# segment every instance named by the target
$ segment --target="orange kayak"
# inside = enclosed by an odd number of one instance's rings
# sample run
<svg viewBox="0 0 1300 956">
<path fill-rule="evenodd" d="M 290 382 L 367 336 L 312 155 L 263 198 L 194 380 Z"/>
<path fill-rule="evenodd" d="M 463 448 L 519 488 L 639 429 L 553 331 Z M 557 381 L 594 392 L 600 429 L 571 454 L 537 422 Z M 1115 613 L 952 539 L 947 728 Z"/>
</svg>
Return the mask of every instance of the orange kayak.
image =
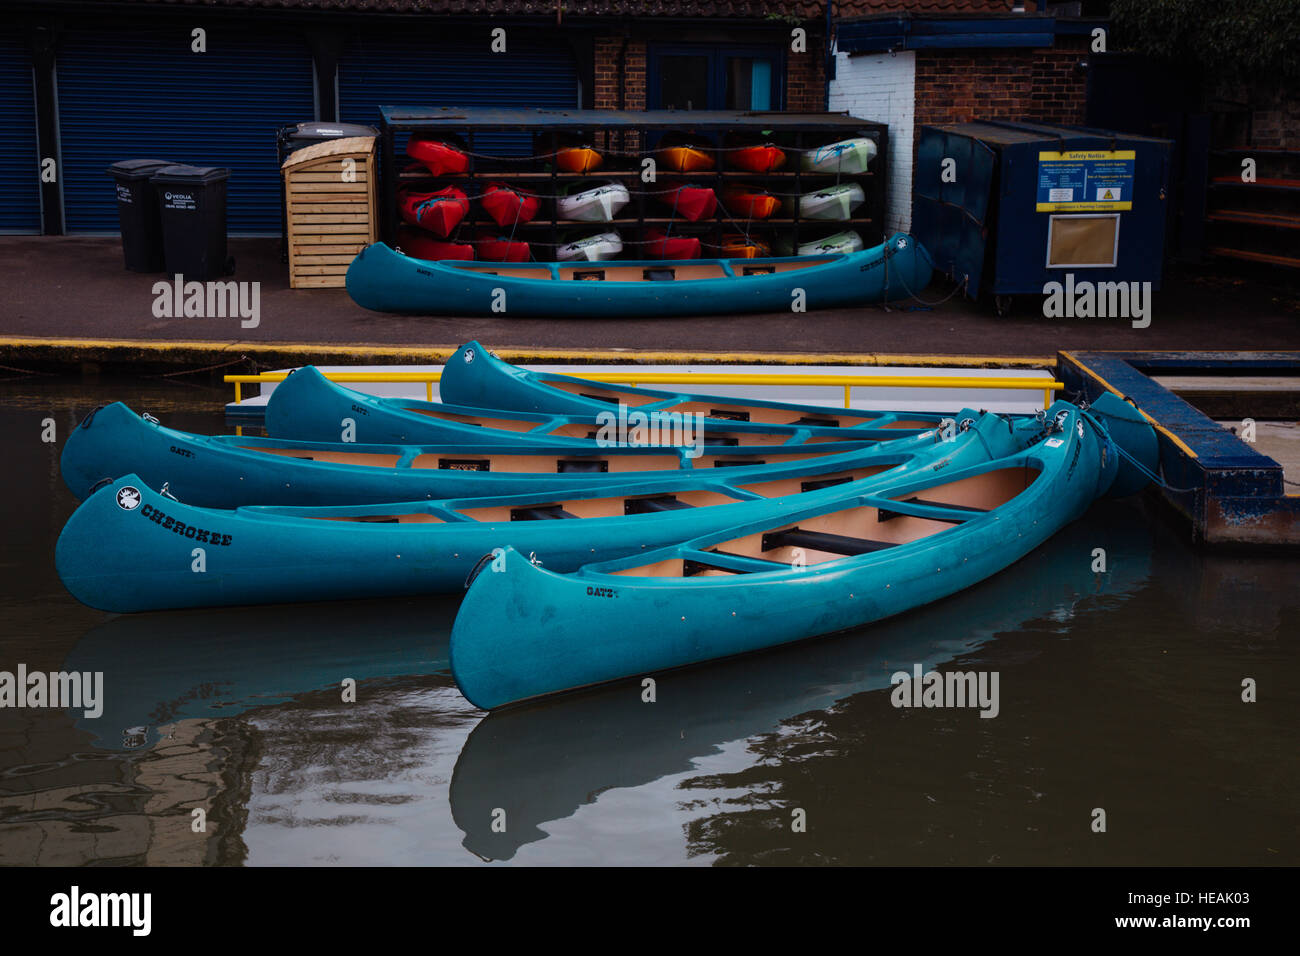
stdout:
<svg viewBox="0 0 1300 956">
<path fill-rule="evenodd" d="M 556 166 L 560 171 L 580 174 L 584 174 L 600 168 L 603 163 L 603 158 L 600 153 L 588 146 L 560 148 L 555 157 Z"/>
<path fill-rule="evenodd" d="M 770 173 L 783 167 L 786 161 L 785 151 L 769 144 L 763 144 L 736 149 L 727 153 L 728 163 L 736 168 L 760 174 Z"/>
<path fill-rule="evenodd" d="M 765 243 L 756 239 L 736 234 L 729 234 L 723 236 L 722 245 L 722 257 L 754 259 L 770 257 L 771 253 L 770 247 Z"/>
<path fill-rule="evenodd" d="M 740 185 L 726 187 L 723 191 L 722 201 L 728 212 L 735 216 L 746 219 L 765 219 L 771 217 L 781 206 L 780 200 L 775 196 L 762 189 Z"/>
<path fill-rule="evenodd" d="M 659 151 L 660 162 L 668 168 L 674 171 L 685 173 L 704 171 L 714 168 L 715 162 L 711 155 L 703 149 L 686 145 L 665 148 Z"/>
</svg>

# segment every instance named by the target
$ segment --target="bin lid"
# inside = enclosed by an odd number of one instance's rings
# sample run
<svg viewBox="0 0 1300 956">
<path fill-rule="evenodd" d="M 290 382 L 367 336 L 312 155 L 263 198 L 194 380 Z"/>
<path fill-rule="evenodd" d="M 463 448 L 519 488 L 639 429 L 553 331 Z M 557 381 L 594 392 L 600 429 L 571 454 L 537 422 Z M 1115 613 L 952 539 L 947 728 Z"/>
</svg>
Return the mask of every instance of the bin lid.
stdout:
<svg viewBox="0 0 1300 956">
<path fill-rule="evenodd" d="M 301 140 L 321 140 L 365 136 L 378 136 L 378 130 L 368 125 L 345 123 L 330 123 L 313 121 L 300 123 L 294 127 L 290 127 L 287 137 L 290 141 Z"/>
<path fill-rule="evenodd" d="M 151 178 L 154 183 L 199 184 L 203 184 L 222 181 L 230 177 L 230 169 L 222 167 L 198 167 L 180 164 L 174 164 L 158 169 Z"/>
<path fill-rule="evenodd" d="M 148 179 L 157 171 L 165 167 L 175 165 L 174 161 L 166 161 L 150 159 L 131 159 L 113 163 L 106 170 L 107 175 L 126 180 Z"/>
</svg>

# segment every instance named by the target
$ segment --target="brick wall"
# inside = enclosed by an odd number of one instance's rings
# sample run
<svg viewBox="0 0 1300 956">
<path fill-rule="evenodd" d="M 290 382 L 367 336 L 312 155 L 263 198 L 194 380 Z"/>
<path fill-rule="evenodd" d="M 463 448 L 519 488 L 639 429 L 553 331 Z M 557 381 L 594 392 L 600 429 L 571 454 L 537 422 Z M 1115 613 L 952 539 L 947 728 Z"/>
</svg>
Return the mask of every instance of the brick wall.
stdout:
<svg viewBox="0 0 1300 956">
<path fill-rule="evenodd" d="M 1084 72 L 1074 67 L 1087 55 L 1087 38 L 1061 40 L 1052 50 L 944 51 L 923 51 L 916 53 L 916 124 L 963 122 L 975 119 L 1024 120 L 1067 125 L 1081 124 L 1084 120 L 1086 82 Z"/>
<path fill-rule="evenodd" d="M 911 230 L 911 196 L 913 169 L 914 91 L 916 54 L 910 50 L 895 54 L 867 54 L 851 56 L 844 53 L 837 53 L 835 80 L 831 84 L 829 110 L 842 110 L 871 121 L 887 123 L 889 127 L 889 163 L 884 233 Z"/>
<path fill-rule="evenodd" d="M 825 90 L 825 50 L 824 35 L 809 32 L 807 39 L 807 49 L 804 53 L 787 52 L 786 87 L 786 110 L 794 112 L 820 112 L 826 109 Z"/>
</svg>

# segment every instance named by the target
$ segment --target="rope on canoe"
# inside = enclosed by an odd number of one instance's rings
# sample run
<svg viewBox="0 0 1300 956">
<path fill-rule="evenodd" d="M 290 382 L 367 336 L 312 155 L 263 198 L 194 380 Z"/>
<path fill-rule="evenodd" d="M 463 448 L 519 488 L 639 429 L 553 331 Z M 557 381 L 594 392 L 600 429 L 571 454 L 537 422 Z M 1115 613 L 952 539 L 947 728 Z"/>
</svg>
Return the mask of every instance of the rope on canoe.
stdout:
<svg viewBox="0 0 1300 956">
<path fill-rule="evenodd" d="M 1119 455 L 1128 462 L 1150 481 L 1162 489 L 1178 493 L 1188 493 L 1197 492 L 1202 490 L 1201 486 L 1183 487 L 1171 486 L 1163 476 L 1152 470 L 1124 449 L 1120 443 L 1111 438 L 1108 429 L 1087 410 L 1080 408 L 1080 414 L 1086 420 L 1111 444 Z M 1134 423 L 1148 424 L 1144 419 L 1138 420 L 1115 417 L 1119 420 Z"/>
</svg>

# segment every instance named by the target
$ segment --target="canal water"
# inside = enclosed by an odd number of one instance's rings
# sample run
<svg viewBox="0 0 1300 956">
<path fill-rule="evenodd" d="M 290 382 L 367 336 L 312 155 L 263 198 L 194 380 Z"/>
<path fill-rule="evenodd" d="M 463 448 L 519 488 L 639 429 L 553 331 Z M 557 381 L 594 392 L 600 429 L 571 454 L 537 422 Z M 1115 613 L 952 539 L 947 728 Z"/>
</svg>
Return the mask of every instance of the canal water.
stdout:
<svg viewBox="0 0 1300 956">
<path fill-rule="evenodd" d="M 0 709 L 0 864 L 897 864 L 1295 865 L 1300 859 L 1300 586 L 1300 558 L 1203 553 L 1146 500 L 1106 502 L 1002 575 L 934 606 L 861 631 L 662 676 L 651 704 L 633 682 L 488 716 L 459 696 L 446 662 L 456 598 L 110 615 L 81 606 L 63 590 L 53 566 L 54 541 L 76 503 L 58 475 L 61 444 L 88 410 L 116 398 L 186 431 L 225 432 L 222 390 L 155 379 L 90 383 L 50 377 L 0 383 L 0 440 L 5 451 L 0 558 L 0 670 L 103 672 L 105 700 L 99 718 L 64 710 Z M 895 708 L 890 678 L 914 667 L 997 673 L 1000 710 Z M 42 442 L 45 419 L 54 419 L 57 443 Z M 1243 681 L 1253 681 L 1257 700 L 1243 703 Z M 1105 550 L 1107 571 L 1093 572 L 1097 548 Z M 346 679 L 356 680 L 356 701 L 343 700 Z"/>
</svg>

